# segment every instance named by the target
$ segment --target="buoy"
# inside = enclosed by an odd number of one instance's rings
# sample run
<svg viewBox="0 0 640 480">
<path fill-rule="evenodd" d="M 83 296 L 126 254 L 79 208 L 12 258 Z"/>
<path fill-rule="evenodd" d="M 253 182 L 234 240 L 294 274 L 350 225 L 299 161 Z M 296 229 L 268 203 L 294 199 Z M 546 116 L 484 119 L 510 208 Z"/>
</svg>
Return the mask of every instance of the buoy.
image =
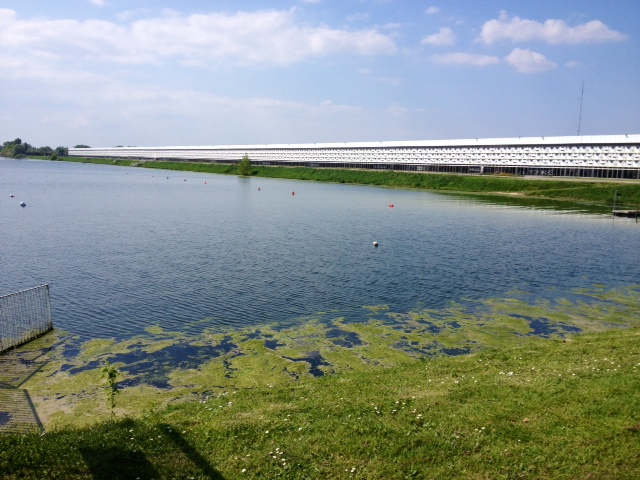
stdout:
<svg viewBox="0 0 640 480">
<path fill-rule="evenodd" d="M 261 190 L 259 186 L 257 190 L 260 191 Z"/>
<path fill-rule="evenodd" d="M 292 194 L 292 196 L 295 195 L 295 191 L 293 191 Z"/>
<path fill-rule="evenodd" d="M 378 247 L 378 243 L 379 242 L 375 241 L 373 242 L 373 246 L 377 248 Z"/>
<path fill-rule="evenodd" d="M 14 194 L 10 194 L 10 198 L 14 198 L 16 196 Z"/>
<path fill-rule="evenodd" d="M 20 202 L 20 206 L 23 207 L 27 206 L 26 205 L 26 203 L 24 202 Z"/>
<path fill-rule="evenodd" d="M 394 204 L 389 204 L 389 207 L 392 208 L 394 207 Z"/>
<path fill-rule="evenodd" d="M 206 180 L 204 183 L 205 184 L 207 184 Z"/>
</svg>

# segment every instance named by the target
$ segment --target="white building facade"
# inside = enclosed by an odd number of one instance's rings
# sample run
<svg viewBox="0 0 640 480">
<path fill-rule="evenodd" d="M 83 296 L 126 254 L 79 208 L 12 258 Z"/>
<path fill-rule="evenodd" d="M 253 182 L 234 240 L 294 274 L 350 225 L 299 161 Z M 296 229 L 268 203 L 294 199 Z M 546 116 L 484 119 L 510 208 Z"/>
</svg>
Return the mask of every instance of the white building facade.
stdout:
<svg viewBox="0 0 640 480">
<path fill-rule="evenodd" d="M 351 168 L 449 173 L 537 175 L 640 179 L 640 134 L 618 135 L 551 137 L 532 137 L 398 142 L 356 142 L 340 143 L 193 146 L 87 148 L 69 148 L 69 155 L 78 157 L 222 163 L 236 163 L 246 155 L 254 165 L 287 166 L 302 166 L 320 168 Z"/>
</svg>

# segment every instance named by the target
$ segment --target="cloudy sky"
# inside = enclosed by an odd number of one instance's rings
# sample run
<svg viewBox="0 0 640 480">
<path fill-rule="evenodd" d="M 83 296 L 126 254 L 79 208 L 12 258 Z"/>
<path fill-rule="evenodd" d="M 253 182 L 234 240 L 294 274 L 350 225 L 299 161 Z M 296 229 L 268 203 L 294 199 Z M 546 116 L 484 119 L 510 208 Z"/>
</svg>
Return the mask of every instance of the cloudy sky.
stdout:
<svg viewBox="0 0 640 480">
<path fill-rule="evenodd" d="M 449 139 L 492 137 L 577 135 L 584 135 L 640 133 L 640 0 L 234 0 L 3 0 L 0 4 L 0 142 L 19 137 L 35 146 L 204 145 Z M 583 83 L 582 119 L 579 123 Z"/>
</svg>

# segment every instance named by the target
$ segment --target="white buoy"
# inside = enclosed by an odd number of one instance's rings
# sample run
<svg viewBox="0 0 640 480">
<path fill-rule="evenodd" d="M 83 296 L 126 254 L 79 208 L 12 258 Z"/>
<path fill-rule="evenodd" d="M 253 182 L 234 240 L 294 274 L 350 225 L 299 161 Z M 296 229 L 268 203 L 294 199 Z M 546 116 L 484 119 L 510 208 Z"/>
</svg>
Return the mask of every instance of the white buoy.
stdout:
<svg viewBox="0 0 640 480">
<path fill-rule="evenodd" d="M 14 194 L 10 194 L 10 198 L 14 198 L 16 196 Z"/>
<path fill-rule="evenodd" d="M 23 207 L 27 206 L 26 205 L 26 203 L 24 202 L 20 202 L 20 206 Z"/>
<path fill-rule="evenodd" d="M 378 242 L 376 241 L 374 241 L 373 244 L 374 247 L 378 247 Z"/>
</svg>

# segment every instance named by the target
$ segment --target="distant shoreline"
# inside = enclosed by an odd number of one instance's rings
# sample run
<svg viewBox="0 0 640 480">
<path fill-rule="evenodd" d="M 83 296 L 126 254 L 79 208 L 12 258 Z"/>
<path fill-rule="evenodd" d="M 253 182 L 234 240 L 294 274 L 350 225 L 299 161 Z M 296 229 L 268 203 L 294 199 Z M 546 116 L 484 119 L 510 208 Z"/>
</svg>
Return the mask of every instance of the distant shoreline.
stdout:
<svg viewBox="0 0 640 480">
<path fill-rule="evenodd" d="M 559 177 L 543 177 L 537 178 L 507 175 L 469 175 L 434 173 L 422 173 L 298 167 L 262 166 L 251 165 L 251 177 L 292 179 L 336 183 L 383 186 L 393 188 L 406 188 L 456 193 L 504 196 L 586 203 L 603 207 L 612 207 L 614 196 L 618 193 L 617 208 L 636 209 L 640 207 L 640 182 L 636 180 L 616 179 L 602 179 L 594 180 L 581 178 Z M 207 173 L 234 175 L 238 175 L 237 165 L 227 164 L 132 160 L 103 158 L 61 157 L 58 161 L 126 166 Z"/>
</svg>

